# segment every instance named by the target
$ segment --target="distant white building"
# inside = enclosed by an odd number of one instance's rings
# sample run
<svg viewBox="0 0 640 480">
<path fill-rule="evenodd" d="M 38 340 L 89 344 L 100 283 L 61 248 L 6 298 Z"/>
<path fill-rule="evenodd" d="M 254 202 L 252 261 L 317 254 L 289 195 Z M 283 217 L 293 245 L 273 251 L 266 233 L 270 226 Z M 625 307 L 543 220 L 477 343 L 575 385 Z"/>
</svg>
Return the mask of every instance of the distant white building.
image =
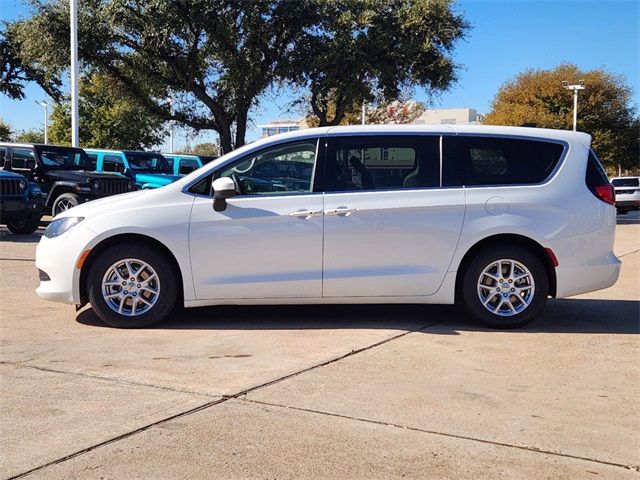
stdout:
<svg viewBox="0 0 640 480">
<path fill-rule="evenodd" d="M 454 109 L 433 109 L 427 110 L 414 121 L 414 124 L 425 124 L 429 125 L 436 124 L 456 124 L 460 125 L 479 124 L 482 122 L 482 115 L 479 115 L 475 109 L 467 108 L 458 108 Z"/>
<path fill-rule="evenodd" d="M 275 120 L 271 121 L 264 125 L 258 125 L 258 128 L 262 128 L 262 133 L 261 138 L 263 138 L 282 133 L 300 130 L 301 126 L 299 120 Z"/>
</svg>

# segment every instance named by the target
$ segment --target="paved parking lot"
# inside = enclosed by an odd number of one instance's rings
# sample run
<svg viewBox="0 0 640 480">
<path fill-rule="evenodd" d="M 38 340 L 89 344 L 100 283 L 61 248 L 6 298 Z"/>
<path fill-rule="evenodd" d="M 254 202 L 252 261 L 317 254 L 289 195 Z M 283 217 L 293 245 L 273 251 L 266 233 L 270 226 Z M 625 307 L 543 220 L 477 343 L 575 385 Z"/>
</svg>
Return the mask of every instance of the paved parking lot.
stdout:
<svg viewBox="0 0 640 480">
<path fill-rule="evenodd" d="M 543 317 L 526 329 L 506 332 L 482 329 L 454 307 L 424 306 L 224 307 L 189 310 L 154 329 L 129 331 L 107 328 L 88 308 L 76 314 L 74 307 L 44 302 L 33 293 L 38 283 L 33 261 L 38 235 L 20 238 L 0 229 L 1 307 L 0 477 L 42 478 L 332 478 L 640 478 L 640 290 L 640 215 L 620 216 L 615 251 L 623 260 L 622 278 L 614 288 L 565 300 L 551 301 Z"/>
</svg>

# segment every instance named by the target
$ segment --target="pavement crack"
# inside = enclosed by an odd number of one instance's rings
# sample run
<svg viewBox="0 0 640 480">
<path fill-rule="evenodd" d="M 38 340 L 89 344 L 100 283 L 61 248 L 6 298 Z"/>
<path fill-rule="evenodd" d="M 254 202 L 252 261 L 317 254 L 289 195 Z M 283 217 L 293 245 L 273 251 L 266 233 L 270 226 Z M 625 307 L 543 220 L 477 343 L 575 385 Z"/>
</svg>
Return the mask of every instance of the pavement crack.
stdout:
<svg viewBox="0 0 640 480">
<path fill-rule="evenodd" d="M 224 395 L 206 403 L 172 415 L 116 436 L 33 468 L 8 478 L 7 480 L 19 479 L 38 472 L 44 469 L 67 461 L 97 449 L 125 439 L 176 419 L 191 415 L 233 399 L 237 399 L 257 390 L 262 389 L 313 370 L 339 361 L 385 344 L 415 332 L 418 332 L 453 319 L 459 314 L 448 315 L 447 317 L 401 333 L 364 347 L 352 350 L 345 354 L 269 381 L 246 389 L 232 395 Z M 105 380 L 119 381 L 113 379 L 79 373 L 59 371 L 30 365 L 0 361 L 0 364 L 18 365 L 23 367 L 58 373 L 67 373 Z M 173 389 L 162 387 L 155 387 L 167 390 Z M 125 383 L 138 384 L 133 382 L 121 381 Z"/>
<path fill-rule="evenodd" d="M 636 249 L 638 250 L 631 251 L 618 256 L 618 258 L 622 258 L 629 255 L 640 252 L 640 249 Z"/>
<path fill-rule="evenodd" d="M 480 443 L 532 452 L 584 461 L 623 468 L 629 470 L 640 471 L 639 466 L 625 464 L 576 455 L 530 446 L 513 444 L 469 436 L 451 433 L 431 430 L 383 421 L 376 420 L 307 408 L 291 406 L 256 400 L 241 397 L 240 401 L 260 405 L 322 415 L 383 426 L 386 426 L 408 430 L 426 434 L 441 436 Z"/>
<path fill-rule="evenodd" d="M 163 386 L 150 383 L 134 381 L 111 377 L 81 372 L 75 372 L 32 365 L 22 362 L 16 362 L 0 361 L 0 365 L 9 365 L 36 370 L 51 373 L 71 375 L 92 379 L 106 381 L 126 385 L 146 387 L 179 393 L 190 394 L 199 396 L 220 398 L 220 395 L 216 395 L 184 389 Z"/>
</svg>

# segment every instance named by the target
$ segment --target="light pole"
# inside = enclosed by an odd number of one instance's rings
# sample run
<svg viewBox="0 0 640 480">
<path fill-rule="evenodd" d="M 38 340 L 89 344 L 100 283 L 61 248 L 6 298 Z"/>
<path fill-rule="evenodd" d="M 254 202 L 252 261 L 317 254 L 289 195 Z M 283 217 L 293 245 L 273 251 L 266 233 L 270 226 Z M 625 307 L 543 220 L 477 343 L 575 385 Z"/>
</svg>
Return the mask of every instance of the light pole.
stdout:
<svg viewBox="0 0 640 480">
<path fill-rule="evenodd" d="M 573 131 L 577 131 L 577 115 L 578 95 L 578 91 L 586 88 L 584 80 L 580 80 L 579 84 L 569 85 L 568 81 L 563 81 L 562 84 L 565 89 L 573 91 L 573 104 L 574 102 L 573 111 Z"/>
<path fill-rule="evenodd" d="M 362 106 L 361 119 L 362 125 L 365 125 L 366 121 L 365 119 L 366 117 L 366 105 L 365 101 L 363 101 Z"/>
<path fill-rule="evenodd" d="M 169 135 L 170 153 L 174 153 L 174 121 L 170 119 L 169 124 Z M 169 104 L 170 114 L 173 115 L 173 104 L 174 102 L 172 97 L 167 97 L 169 98 L 166 98 L 167 103 Z"/>
<path fill-rule="evenodd" d="M 48 144 L 48 108 L 51 106 L 45 101 L 33 101 L 37 104 L 43 107 L 44 109 L 44 144 Z"/>
<path fill-rule="evenodd" d="M 71 93 L 71 139 L 73 147 L 79 147 L 78 102 L 78 52 L 77 29 L 77 0 L 69 0 L 70 4 L 70 38 L 71 60 L 71 77 L 70 81 Z"/>
</svg>

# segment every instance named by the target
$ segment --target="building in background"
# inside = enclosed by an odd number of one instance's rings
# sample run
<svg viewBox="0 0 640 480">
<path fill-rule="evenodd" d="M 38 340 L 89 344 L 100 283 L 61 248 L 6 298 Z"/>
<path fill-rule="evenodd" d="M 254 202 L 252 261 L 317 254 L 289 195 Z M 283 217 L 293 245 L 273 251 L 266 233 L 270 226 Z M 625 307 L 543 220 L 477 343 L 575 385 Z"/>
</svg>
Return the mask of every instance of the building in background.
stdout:
<svg viewBox="0 0 640 480">
<path fill-rule="evenodd" d="M 456 124 L 461 125 L 478 124 L 482 123 L 482 115 L 477 113 L 476 109 L 466 108 L 457 108 L 455 109 L 433 109 L 427 110 L 414 121 L 414 124 Z"/>
<path fill-rule="evenodd" d="M 300 130 L 301 126 L 301 122 L 298 120 L 273 120 L 264 125 L 258 125 L 262 130 L 261 138 L 263 138 L 282 133 Z"/>
</svg>

